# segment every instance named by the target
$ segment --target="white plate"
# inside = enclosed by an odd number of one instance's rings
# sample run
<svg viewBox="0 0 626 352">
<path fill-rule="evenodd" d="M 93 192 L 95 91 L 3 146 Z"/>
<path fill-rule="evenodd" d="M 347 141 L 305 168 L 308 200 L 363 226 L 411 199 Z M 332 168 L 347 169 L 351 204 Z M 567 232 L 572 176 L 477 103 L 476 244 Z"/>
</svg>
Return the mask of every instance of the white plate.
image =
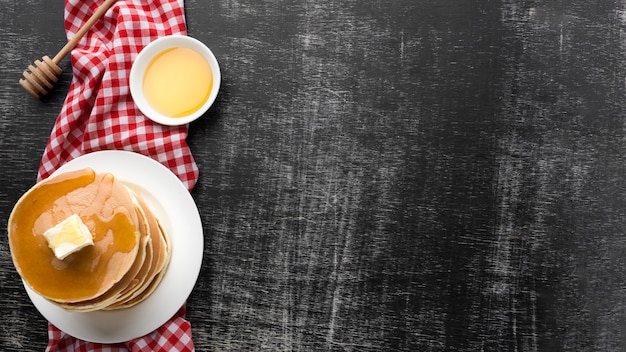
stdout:
<svg viewBox="0 0 626 352">
<path fill-rule="evenodd" d="M 195 202 L 183 184 L 169 169 L 152 159 L 136 153 L 125 151 L 98 151 L 76 158 L 58 169 L 54 174 L 90 167 L 98 172 L 109 172 L 140 193 L 168 232 L 172 246 L 171 261 L 161 282 L 154 292 L 144 301 L 130 308 L 111 311 L 79 312 L 68 312 L 43 298 L 25 284 L 26 290 L 33 303 L 42 315 L 54 325 L 68 334 L 83 340 L 102 343 L 114 343 L 127 341 L 148 334 L 170 319 L 184 303 L 193 289 L 200 271 L 203 254 L 203 235 L 200 217 Z"/>
</svg>

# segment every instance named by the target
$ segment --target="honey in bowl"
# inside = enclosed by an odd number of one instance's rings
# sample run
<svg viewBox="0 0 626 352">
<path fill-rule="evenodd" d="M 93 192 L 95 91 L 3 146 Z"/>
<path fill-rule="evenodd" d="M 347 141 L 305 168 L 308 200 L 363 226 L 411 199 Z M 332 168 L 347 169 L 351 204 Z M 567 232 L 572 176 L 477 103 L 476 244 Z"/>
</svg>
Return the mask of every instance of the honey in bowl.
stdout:
<svg viewBox="0 0 626 352">
<path fill-rule="evenodd" d="M 210 65 L 204 57 L 193 49 L 182 47 L 176 47 L 165 50 L 153 58 L 146 68 L 142 84 L 145 97 L 148 103 L 158 112 L 166 116 L 177 118 L 189 115 L 201 108 L 208 99 L 213 85 L 213 75 Z"/>
</svg>

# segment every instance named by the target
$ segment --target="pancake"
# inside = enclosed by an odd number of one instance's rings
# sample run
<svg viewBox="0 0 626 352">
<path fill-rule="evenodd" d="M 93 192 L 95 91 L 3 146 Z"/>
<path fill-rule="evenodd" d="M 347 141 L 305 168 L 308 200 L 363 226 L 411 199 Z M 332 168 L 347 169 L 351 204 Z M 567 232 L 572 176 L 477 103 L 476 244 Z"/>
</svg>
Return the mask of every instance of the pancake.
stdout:
<svg viewBox="0 0 626 352">
<path fill-rule="evenodd" d="M 143 301 L 155 290 L 164 274 L 171 257 L 171 249 L 169 245 L 169 238 L 156 218 L 143 199 L 132 190 L 128 189 L 129 194 L 135 204 L 139 222 L 141 245 L 135 262 L 125 277 L 105 293 L 93 299 L 80 302 L 62 303 L 56 303 L 67 311 L 80 312 L 99 310 L 111 310 L 129 308 Z"/>
<path fill-rule="evenodd" d="M 71 302 L 67 303 L 61 302 L 55 302 L 67 311 L 80 311 L 84 312 L 104 309 L 108 306 L 116 302 L 123 291 L 134 282 L 145 265 L 146 258 L 151 256 L 151 251 L 150 238 L 148 230 L 148 225 L 144 218 L 139 216 L 140 242 L 139 249 L 135 261 L 126 274 L 121 280 L 104 293 L 92 299 L 78 302 Z M 138 215 L 142 213 L 136 208 Z"/>
<path fill-rule="evenodd" d="M 140 195 L 128 188 L 111 174 L 98 173 L 89 168 L 56 175 L 35 185 L 18 200 L 9 218 L 8 235 L 12 258 L 16 269 L 28 286 L 44 298 L 68 311 L 81 312 L 129 308 L 145 300 L 157 287 L 165 273 L 171 257 L 171 245 L 166 231 Z M 43 234 L 49 229 L 56 226 L 69 216 L 77 214 L 93 236 L 94 244 L 77 250 L 61 260 L 56 257 Z M 66 235 L 73 232 L 62 232 Z"/>
<path fill-rule="evenodd" d="M 165 267 L 157 274 L 143 291 L 132 299 L 127 302 L 122 303 L 115 306 L 116 309 L 123 308 L 127 308 L 139 303 L 147 298 L 154 291 L 161 281 L 166 271 L 165 268 L 169 262 L 171 255 L 171 248 L 168 243 L 168 249 L 166 253 L 166 260 Z M 168 236 L 160 224 L 159 223 L 160 232 L 161 232 L 166 243 L 170 242 L 169 241 Z"/>
<path fill-rule="evenodd" d="M 148 223 L 152 247 L 152 260 L 149 264 L 147 261 L 142 270 L 137 276 L 137 280 L 123 291 L 116 303 L 109 306 L 105 309 L 116 309 L 127 308 L 145 299 L 153 290 L 157 286 L 153 283 L 161 281 L 157 277 L 162 276 L 169 262 L 171 254 L 167 236 L 157 219 L 142 198 L 131 191 L 131 195 L 134 195 L 134 199 L 142 210 Z"/>
<path fill-rule="evenodd" d="M 103 295 L 127 278 L 132 267 L 136 264 L 141 245 L 141 224 L 135 203 L 124 185 L 112 175 L 107 173 L 99 174 L 90 169 L 82 169 L 61 174 L 47 179 L 35 185 L 18 200 L 9 218 L 8 227 L 9 244 L 13 261 L 17 271 L 28 285 L 41 296 L 56 303 L 71 304 L 93 300 Z M 93 235 L 94 245 L 84 248 L 62 260 L 57 260 L 42 233 L 73 214 L 77 214 Z"/>
</svg>

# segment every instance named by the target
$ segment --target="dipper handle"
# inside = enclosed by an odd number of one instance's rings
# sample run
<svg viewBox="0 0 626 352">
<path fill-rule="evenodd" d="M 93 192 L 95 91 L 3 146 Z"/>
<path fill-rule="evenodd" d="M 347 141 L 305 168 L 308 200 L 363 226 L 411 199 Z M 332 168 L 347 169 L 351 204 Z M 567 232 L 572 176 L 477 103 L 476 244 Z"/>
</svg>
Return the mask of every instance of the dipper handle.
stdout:
<svg viewBox="0 0 626 352">
<path fill-rule="evenodd" d="M 58 64 L 65 56 L 71 52 L 71 51 L 85 34 L 86 34 L 99 18 L 103 16 L 116 0 L 106 0 L 92 15 L 87 21 L 78 31 L 75 35 L 56 55 L 52 60 L 54 63 Z"/>
</svg>

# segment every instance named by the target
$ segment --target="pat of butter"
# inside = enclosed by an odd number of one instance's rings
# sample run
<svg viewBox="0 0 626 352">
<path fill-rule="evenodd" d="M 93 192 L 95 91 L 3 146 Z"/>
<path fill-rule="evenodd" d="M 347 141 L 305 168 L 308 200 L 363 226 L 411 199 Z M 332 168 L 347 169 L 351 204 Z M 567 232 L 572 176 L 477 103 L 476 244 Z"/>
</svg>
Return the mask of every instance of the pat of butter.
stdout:
<svg viewBox="0 0 626 352">
<path fill-rule="evenodd" d="M 93 237 L 89 230 L 77 214 L 73 214 L 55 226 L 45 231 L 44 236 L 48 242 L 48 246 L 52 249 L 55 255 L 58 259 L 62 260 L 71 254 L 85 247 L 93 244 Z"/>
</svg>

